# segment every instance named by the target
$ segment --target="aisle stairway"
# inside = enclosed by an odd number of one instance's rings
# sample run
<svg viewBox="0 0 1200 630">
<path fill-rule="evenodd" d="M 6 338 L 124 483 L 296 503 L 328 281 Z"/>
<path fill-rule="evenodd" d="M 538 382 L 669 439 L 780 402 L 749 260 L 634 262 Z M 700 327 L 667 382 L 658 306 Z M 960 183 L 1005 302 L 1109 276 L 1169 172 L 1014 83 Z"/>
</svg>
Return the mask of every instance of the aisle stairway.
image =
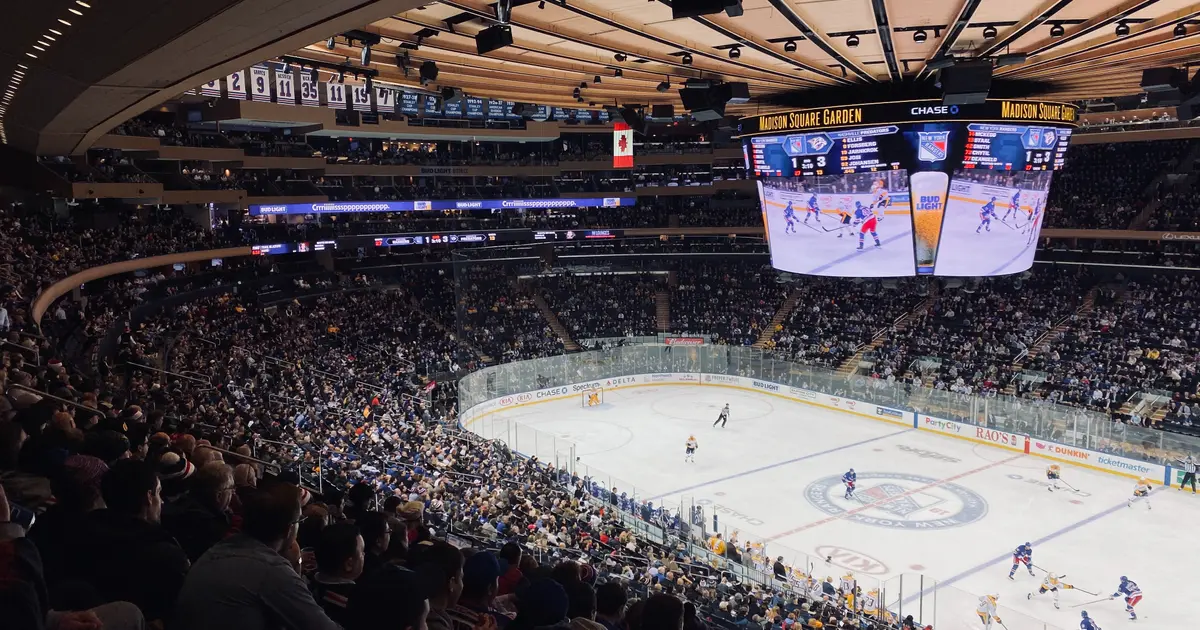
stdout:
<svg viewBox="0 0 1200 630">
<path fill-rule="evenodd" d="M 1042 353 L 1056 340 L 1072 327 L 1072 323 L 1085 317 L 1091 313 L 1094 308 L 1098 287 L 1093 287 L 1087 293 L 1075 313 L 1065 318 L 1034 341 L 1027 352 L 1010 365 L 1010 371 L 1015 374 L 1023 369 L 1028 362 Z M 1010 379 L 1002 391 L 1005 395 L 1016 395 L 1016 385 L 1014 379 Z"/>
<path fill-rule="evenodd" d="M 573 340 L 568 331 L 556 314 L 542 296 L 535 292 L 532 295 L 534 302 L 554 333 L 560 338 L 566 351 L 571 352 L 576 352 L 581 350 L 581 346 Z"/>
<path fill-rule="evenodd" d="M 843 377 L 850 376 L 856 372 L 865 354 L 879 347 L 888 338 L 890 331 L 900 332 L 906 329 L 914 320 L 927 312 L 936 301 L 936 296 L 930 295 L 903 316 L 899 318 L 891 325 L 876 331 L 870 342 L 862 345 L 854 355 L 844 361 L 836 370 L 836 374 Z"/>
<path fill-rule="evenodd" d="M 760 349 L 765 348 L 772 339 L 776 331 L 790 315 L 796 306 L 802 295 L 802 291 L 799 287 L 795 287 L 777 310 L 770 322 L 761 332 L 753 347 Z"/>
<path fill-rule="evenodd" d="M 670 331 L 670 296 L 668 291 L 664 289 L 659 289 L 656 294 L 655 300 L 656 308 L 656 313 L 657 331 L 661 333 L 665 333 Z"/>
</svg>

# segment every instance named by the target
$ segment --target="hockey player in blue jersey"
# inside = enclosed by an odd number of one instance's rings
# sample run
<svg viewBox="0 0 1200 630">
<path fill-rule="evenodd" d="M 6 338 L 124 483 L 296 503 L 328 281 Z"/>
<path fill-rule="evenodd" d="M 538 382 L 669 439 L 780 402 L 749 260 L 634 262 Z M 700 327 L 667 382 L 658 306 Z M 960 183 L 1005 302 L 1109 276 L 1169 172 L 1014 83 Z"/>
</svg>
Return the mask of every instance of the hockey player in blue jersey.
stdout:
<svg viewBox="0 0 1200 630">
<path fill-rule="evenodd" d="M 1022 563 L 1026 566 L 1030 575 L 1034 576 L 1032 561 L 1032 547 L 1030 541 L 1016 547 L 1013 553 L 1013 563 L 1008 578 L 1013 581 L 1016 572 Z"/>
<path fill-rule="evenodd" d="M 803 223 L 808 223 L 810 217 L 815 216 L 818 223 L 821 221 L 821 211 L 818 204 L 818 197 L 814 192 L 807 201 L 807 209 L 806 216 Z"/>
<path fill-rule="evenodd" d="M 864 249 L 864 241 L 865 235 L 869 232 L 874 240 L 876 249 L 882 246 L 876 230 L 878 219 L 875 213 L 871 208 L 863 206 L 861 202 L 855 201 L 854 223 L 859 226 L 858 243 L 858 250 Z"/>
<path fill-rule="evenodd" d="M 852 468 L 842 476 L 841 481 L 846 485 L 846 491 L 844 497 L 846 499 L 851 499 L 854 491 L 857 477 L 853 468 Z"/>
<path fill-rule="evenodd" d="M 976 231 L 979 234 L 981 229 L 986 229 L 986 231 L 990 232 L 990 222 L 992 218 L 996 218 L 995 207 L 996 197 L 992 196 L 990 201 L 983 206 L 980 211 L 980 218 L 981 222 Z"/>
<path fill-rule="evenodd" d="M 1003 220 L 1007 220 L 1010 215 L 1019 216 L 1018 212 L 1021 208 L 1020 205 L 1020 190 L 1016 190 L 1012 197 L 1008 208 L 1005 213 Z"/>
<path fill-rule="evenodd" d="M 1120 584 L 1116 592 L 1109 598 L 1112 599 L 1120 596 L 1124 597 L 1126 605 L 1126 612 L 1130 615 L 1130 620 L 1136 620 L 1137 616 L 1133 607 L 1142 599 L 1142 593 L 1137 584 L 1125 576 L 1121 576 L 1120 580 Z"/>
<path fill-rule="evenodd" d="M 795 222 L 795 213 L 792 200 L 788 202 L 783 212 L 784 217 L 786 222 L 785 233 L 796 233 Z"/>
<path fill-rule="evenodd" d="M 1080 630 L 1101 630 L 1101 628 L 1091 619 L 1086 611 L 1081 611 L 1082 618 L 1080 624 Z"/>
</svg>

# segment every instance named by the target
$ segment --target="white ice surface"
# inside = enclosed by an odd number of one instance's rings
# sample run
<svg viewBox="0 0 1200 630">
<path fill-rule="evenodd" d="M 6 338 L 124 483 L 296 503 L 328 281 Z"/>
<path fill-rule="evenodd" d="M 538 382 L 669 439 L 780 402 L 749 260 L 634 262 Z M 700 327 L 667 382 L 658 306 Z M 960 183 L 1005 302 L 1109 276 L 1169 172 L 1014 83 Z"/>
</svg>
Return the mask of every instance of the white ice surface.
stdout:
<svg viewBox="0 0 1200 630">
<path fill-rule="evenodd" d="M 1045 193 L 1022 189 L 1022 209 L 1019 213 L 1013 212 L 1005 222 L 1011 192 L 997 199 L 996 211 L 997 217 L 991 221 L 990 230 L 975 231 L 981 224 L 979 213 L 986 199 L 964 200 L 960 195 L 952 194 L 947 204 L 936 263 L 936 273 L 940 275 L 965 277 L 1012 274 L 1027 269 L 1032 265 L 1037 244 L 1036 232 L 1041 226 L 1034 226 L 1035 232 L 1032 236 L 1028 233 L 1029 209 L 1039 201 L 1044 207 Z"/>
<path fill-rule="evenodd" d="M 500 412 L 483 421 L 500 425 L 520 423 L 574 442 L 579 463 L 599 470 L 636 485 L 637 496 L 670 506 L 685 500 L 708 502 L 708 519 L 718 505 L 722 526 L 741 529 L 743 539 L 767 537 L 771 556 L 790 551 L 821 557 L 834 547 L 876 561 L 869 576 L 860 571 L 861 582 L 917 572 L 938 580 L 935 630 L 982 628 L 973 612 L 978 594 L 999 593 L 1002 617 L 1009 630 L 1079 627 L 1079 610 L 1087 610 L 1105 630 L 1128 624 L 1121 599 L 1073 607 L 1099 598 L 1074 590 L 1061 593 L 1062 610 L 1054 610 L 1049 595 L 1026 600 L 1042 581 L 1021 570 L 1012 583 L 1007 578 L 1013 548 L 1026 541 L 1034 542 L 1034 565 L 1066 575 L 1065 581 L 1104 597 L 1114 592 L 1122 574 L 1136 581 L 1144 592 L 1137 624 L 1158 630 L 1193 628 L 1200 610 L 1193 597 L 1200 552 L 1193 526 L 1200 518 L 1200 496 L 1162 488 L 1151 495 L 1153 509 L 1125 506 L 1134 480 L 1064 465 L 1063 479 L 1086 493 L 1048 492 L 1043 483 L 1047 460 L 761 394 L 717 387 L 664 386 L 606 390 L 603 406 L 583 410 L 577 397 Z M 985 502 L 986 512 L 979 520 L 950 527 L 919 526 L 940 514 L 952 520 L 972 494 Z M 843 500 L 839 477 L 851 466 L 859 473 L 859 492 L 868 504 Z M 824 513 L 806 498 L 806 487 L 827 477 L 830 484 L 822 499 L 841 514 Z M 899 512 L 870 505 L 888 486 L 904 488 Z M 693 433 L 700 444 L 695 464 L 683 463 L 683 443 Z M 724 429 L 711 426 L 723 404 L 731 405 L 731 419 Z M 881 481 L 872 474 L 903 475 L 919 479 Z M 816 572 L 839 577 L 845 569 L 817 566 Z M 869 523 L 889 519 L 889 528 Z"/>
</svg>

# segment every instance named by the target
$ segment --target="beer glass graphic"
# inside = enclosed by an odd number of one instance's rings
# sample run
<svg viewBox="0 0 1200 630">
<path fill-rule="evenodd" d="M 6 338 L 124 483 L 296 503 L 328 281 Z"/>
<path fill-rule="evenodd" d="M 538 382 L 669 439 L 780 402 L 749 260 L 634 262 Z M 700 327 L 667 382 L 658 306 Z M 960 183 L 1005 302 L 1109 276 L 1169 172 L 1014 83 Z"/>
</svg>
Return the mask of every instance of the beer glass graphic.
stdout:
<svg viewBox="0 0 1200 630">
<path fill-rule="evenodd" d="M 914 172 L 910 177 L 910 201 L 912 209 L 912 215 L 917 274 L 922 275 L 933 275 L 941 233 L 949 182 L 949 175 L 943 172 L 934 171 Z"/>
</svg>

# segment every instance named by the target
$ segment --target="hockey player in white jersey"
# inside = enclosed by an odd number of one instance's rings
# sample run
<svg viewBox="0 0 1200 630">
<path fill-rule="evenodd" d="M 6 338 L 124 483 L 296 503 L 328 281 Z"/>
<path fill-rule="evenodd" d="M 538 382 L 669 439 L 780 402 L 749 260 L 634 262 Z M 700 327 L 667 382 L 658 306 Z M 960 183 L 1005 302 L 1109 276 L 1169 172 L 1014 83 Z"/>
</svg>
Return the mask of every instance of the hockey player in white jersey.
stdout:
<svg viewBox="0 0 1200 630">
<path fill-rule="evenodd" d="M 1074 589 L 1073 585 L 1063 582 L 1060 576 L 1052 572 L 1048 572 L 1037 592 L 1028 594 L 1026 599 L 1031 599 L 1036 595 L 1041 595 L 1048 592 L 1052 594 L 1054 608 L 1059 609 L 1059 591 Z"/>
<path fill-rule="evenodd" d="M 1133 503 L 1137 501 L 1143 501 L 1148 509 L 1151 509 L 1149 495 L 1152 488 L 1146 477 L 1140 477 L 1135 487 L 1133 494 L 1127 502 L 1127 507 L 1132 507 Z"/>
<path fill-rule="evenodd" d="M 997 594 L 989 594 L 979 598 L 979 603 L 976 612 L 983 624 L 984 630 L 990 630 L 993 626 L 993 621 L 997 624 L 1002 624 L 1001 619 L 996 615 L 998 596 Z"/>
<path fill-rule="evenodd" d="M 1057 464 L 1051 464 L 1047 469 L 1046 474 L 1049 485 L 1048 490 L 1052 492 L 1061 488 L 1059 482 L 1061 478 L 1061 467 Z"/>
<path fill-rule="evenodd" d="M 689 436 L 685 444 L 685 462 L 694 463 L 694 454 L 698 447 L 698 444 L 695 436 Z"/>
</svg>

